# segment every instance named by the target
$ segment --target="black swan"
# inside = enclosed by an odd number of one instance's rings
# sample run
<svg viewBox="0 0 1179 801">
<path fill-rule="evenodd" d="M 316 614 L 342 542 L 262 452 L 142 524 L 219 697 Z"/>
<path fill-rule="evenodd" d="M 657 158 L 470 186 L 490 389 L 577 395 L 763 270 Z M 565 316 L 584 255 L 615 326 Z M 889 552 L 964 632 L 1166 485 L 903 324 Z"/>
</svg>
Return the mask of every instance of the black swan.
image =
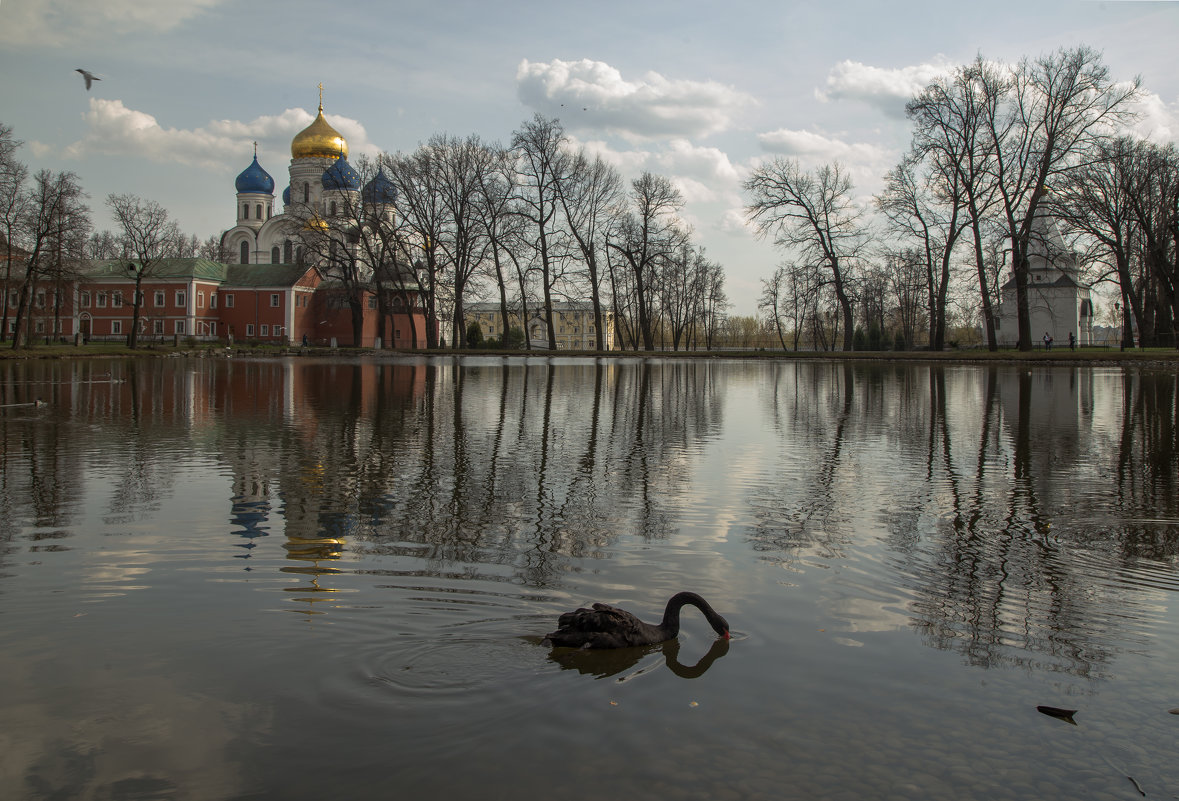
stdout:
<svg viewBox="0 0 1179 801">
<path fill-rule="evenodd" d="M 657 644 L 674 638 L 678 635 L 680 624 L 680 610 L 685 605 L 693 605 L 700 609 L 715 631 L 725 639 L 730 637 L 728 623 L 698 594 L 691 592 L 680 592 L 673 596 L 667 603 L 662 621 L 658 624 L 645 623 L 626 610 L 596 602 L 591 609 L 582 608 L 561 615 L 558 620 L 559 629 L 546 636 L 544 643 L 552 646 L 593 649 L 630 647 Z"/>
</svg>

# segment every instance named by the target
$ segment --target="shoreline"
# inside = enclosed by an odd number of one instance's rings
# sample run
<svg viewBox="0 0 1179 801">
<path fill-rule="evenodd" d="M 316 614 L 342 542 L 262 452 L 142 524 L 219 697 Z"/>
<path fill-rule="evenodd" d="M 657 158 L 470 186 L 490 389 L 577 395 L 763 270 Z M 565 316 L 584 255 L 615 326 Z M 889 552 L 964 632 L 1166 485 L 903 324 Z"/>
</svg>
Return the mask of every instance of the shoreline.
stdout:
<svg viewBox="0 0 1179 801">
<path fill-rule="evenodd" d="M 281 347 L 241 345 L 200 347 L 153 344 L 132 350 L 124 346 L 90 345 L 45 345 L 16 349 L 0 347 L 0 360 L 51 360 L 109 358 L 282 358 L 293 357 L 394 359 L 408 357 L 466 356 L 512 358 L 717 359 L 787 361 L 818 360 L 876 362 L 937 362 L 970 364 L 1011 363 L 1061 366 L 1134 365 L 1140 366 L 1154 364 L 1179 367 L 1179 350 L 1163 348 L 1125 351 L 1112 348 L 1094 348 L 1020 351 L 1014 350 L 989 351 L 975 348 L 934 351 L 801 351 L 763 350 L 659 351 L 559 351 L 476 349 L 455 350 L 451 349 L 381 350 L 369 348 L 298 346 Z"/>
</svg>

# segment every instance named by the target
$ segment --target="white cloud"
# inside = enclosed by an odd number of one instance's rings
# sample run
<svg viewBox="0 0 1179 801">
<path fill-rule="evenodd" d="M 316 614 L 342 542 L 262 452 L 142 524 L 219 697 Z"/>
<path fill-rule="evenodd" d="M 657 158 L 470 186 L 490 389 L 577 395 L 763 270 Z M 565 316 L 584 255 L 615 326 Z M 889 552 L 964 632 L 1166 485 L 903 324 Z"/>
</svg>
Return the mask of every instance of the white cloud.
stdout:
<svg viewBox="0 0 1179 801">
<path fill-rule="evenodd" d="M 172 29 L 226 0 L 184 0 L 180 3 L 169 0 L 105 0 L 97 1 L 61 0 L 4 0 L 0 10 L 0 42 L 20 45 L 55 46 L 119 34 L 158 33 Z"/>
<path fill-rule="evenodd" d="M 736 233 L 754 235 L 754 228 L 751 224 L 745 211 L 744 207 L 727 209 L 722 216 L 718 225 L 719 230 L 729 234 Z"/>
<path fill-rule="evenodd" d="M 737 112 L 755 103 L 752 96 L 714 81 L 670 80 L 655 72 L 649 72 L 636 81 L 625 81 L 618 70 L 602 62 L 589 60 L 563 61 L 558 59 L 547 63 L 520 62 L 516 75 L 517 93 L 523 103 L 543 113 L 559 117 L 568 129 L 590 129 L 613 133 L 636 140 L 649 138 L 705 136 L 731 128 Z"/>
<path fill-rule="evenodd" d="M 82 139 L 68 146 L 64 152 L 65 157 L 82 159 L 93 155 L 133 155 L 158 163 L 178 163 L 223 171 L 238 169 L 248 164 L 253 141 L 259 141 L 263 154 L 270 153 L 277 160 L 288 157 L 291 138 L 315 119 L 304 109 L 288 109 L 278 115 L 260 116 L 251 121 L 216 120 L 201 128 L 185 129 L 163 127 L 151 114 L 126 107 L 121 101 L 90 98 L 90 110 L 83 115 L 86 131 Z M 362 153 L 373 155 L 379 150 L 370 143 L 363 125 L 353 119 L 325 114 L 330 124 L 346 138 L 352 158 Z M 269 171 L 277 177 L 281 164 L 272 163 Z"/>
<path fill-rule="evenodd" d="M 1179 130 L 1179 102 L 1168 104 L 1158 94 L 1143 90 L 1134 108 L 1139 117 L 1130 125 L 1131 131 L 1139 136 L 1161 144 L 1175 141 Z"/>
<path fill-rule="evenodd" d="M 728 154 L 718 148 L 694 145 L 685 139 L 676 139 L 658 148 L 618 150 L 600 140 L 582 141 L 570 136 L 571 147 L 584 149 L 590 156 L 598 156 L 618 169 L 628 181 L 647 171 L 665 176 L 683 193 L 687 202 L 734 202 L 733 198 L 739 198 L 742 173 L 730 160 Z"/>
<path fill-rule="evenodd" d="M 874 144 L 866 143 L 849 143 L 839 139 L 808 131 L 785 129 L 779 129 L 775 131 L 759 134 L 758 139 L 763 149 L 772 153 L 796 157 L 805 162 L 821 163 L 836 160 L 847 163 L 875 164 L 889 161 L 889 153 L 886 149 Z"/>
<path fill-rule="evenodd" d="M 797 159 L 804 169 L 810 169 L 833 162 L 839 162 L 851 179 L 857 191 L 862 192 L 865 198 L 880 189 L 883 175 L 896 164 L 900 156 L 900 151 L 870 143 L 851 143 L 814 132 L 781 129 L 758 135 L 762 148 L 768 152 Z"/>
<path fill-rule="evenodd" d="M 845 99 L 858 100 L 877 107 L 891 117 L 904 117 L 906 102 L 923 89 L 934 79 L 951 71 L 954 66 L 947 61 L 939 59 L 936 63 L 921 64 L 895 69 L 875 67 L 849 60 L 842 61 L 834 66 L 828 74 L 825 89 L 815 89 L 816 98 L 823 102 Z"/>
</svg>

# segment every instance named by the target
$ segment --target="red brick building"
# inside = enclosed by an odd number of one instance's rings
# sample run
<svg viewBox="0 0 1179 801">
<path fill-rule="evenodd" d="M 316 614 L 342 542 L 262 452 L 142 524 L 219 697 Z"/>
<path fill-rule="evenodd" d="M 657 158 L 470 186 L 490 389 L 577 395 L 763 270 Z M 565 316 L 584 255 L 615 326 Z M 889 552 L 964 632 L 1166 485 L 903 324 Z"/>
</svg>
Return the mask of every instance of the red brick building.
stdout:
<svg viewBox="0 0 1179 801">
<path fill-rule="evenodd" d="M 340 286 L 324 280 L 314 267 L 280 264 L 229 265 L 196 258 L 166 260 L 151 268 L 140 285 L 139 341 L 184 340 L 329 345 L 396 348 L 425 347 L 425 316 L 416 304 L 416 293 L 385 290 L 385 304 L 380 303 L 375 284 L 363 290 L 363 329 L 359 341 L 354 341 L 351 308 Z M 41 281 L 33 291 L 26 326 L 29 338 L 117 341 L 127 338 L 133 321 L 134 270 L 128 270 L 128 260 L 96 260 L 78 265 L 79 278 L 66 282 Z M 10 288 L 8 300 L 8 337 L 14 334 L 20 292 Z"/>
</svg>

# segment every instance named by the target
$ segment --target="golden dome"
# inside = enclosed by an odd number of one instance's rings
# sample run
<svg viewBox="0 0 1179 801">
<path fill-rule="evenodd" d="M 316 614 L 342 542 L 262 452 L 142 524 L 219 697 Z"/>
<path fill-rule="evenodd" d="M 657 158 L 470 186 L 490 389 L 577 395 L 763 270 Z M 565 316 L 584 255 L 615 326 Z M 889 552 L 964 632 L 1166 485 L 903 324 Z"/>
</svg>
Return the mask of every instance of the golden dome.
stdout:
<svg viewBox="0 0 1179 801">
<path fill-rule="evenodd" d="M 348 146 L 346 141 L 324 118 L 322 105 L 320 105 L 317 117 L 309 126 L 294 137 L 291 146 L 292 158 L 327 158 L 348 157 Z"/>
</svg>

